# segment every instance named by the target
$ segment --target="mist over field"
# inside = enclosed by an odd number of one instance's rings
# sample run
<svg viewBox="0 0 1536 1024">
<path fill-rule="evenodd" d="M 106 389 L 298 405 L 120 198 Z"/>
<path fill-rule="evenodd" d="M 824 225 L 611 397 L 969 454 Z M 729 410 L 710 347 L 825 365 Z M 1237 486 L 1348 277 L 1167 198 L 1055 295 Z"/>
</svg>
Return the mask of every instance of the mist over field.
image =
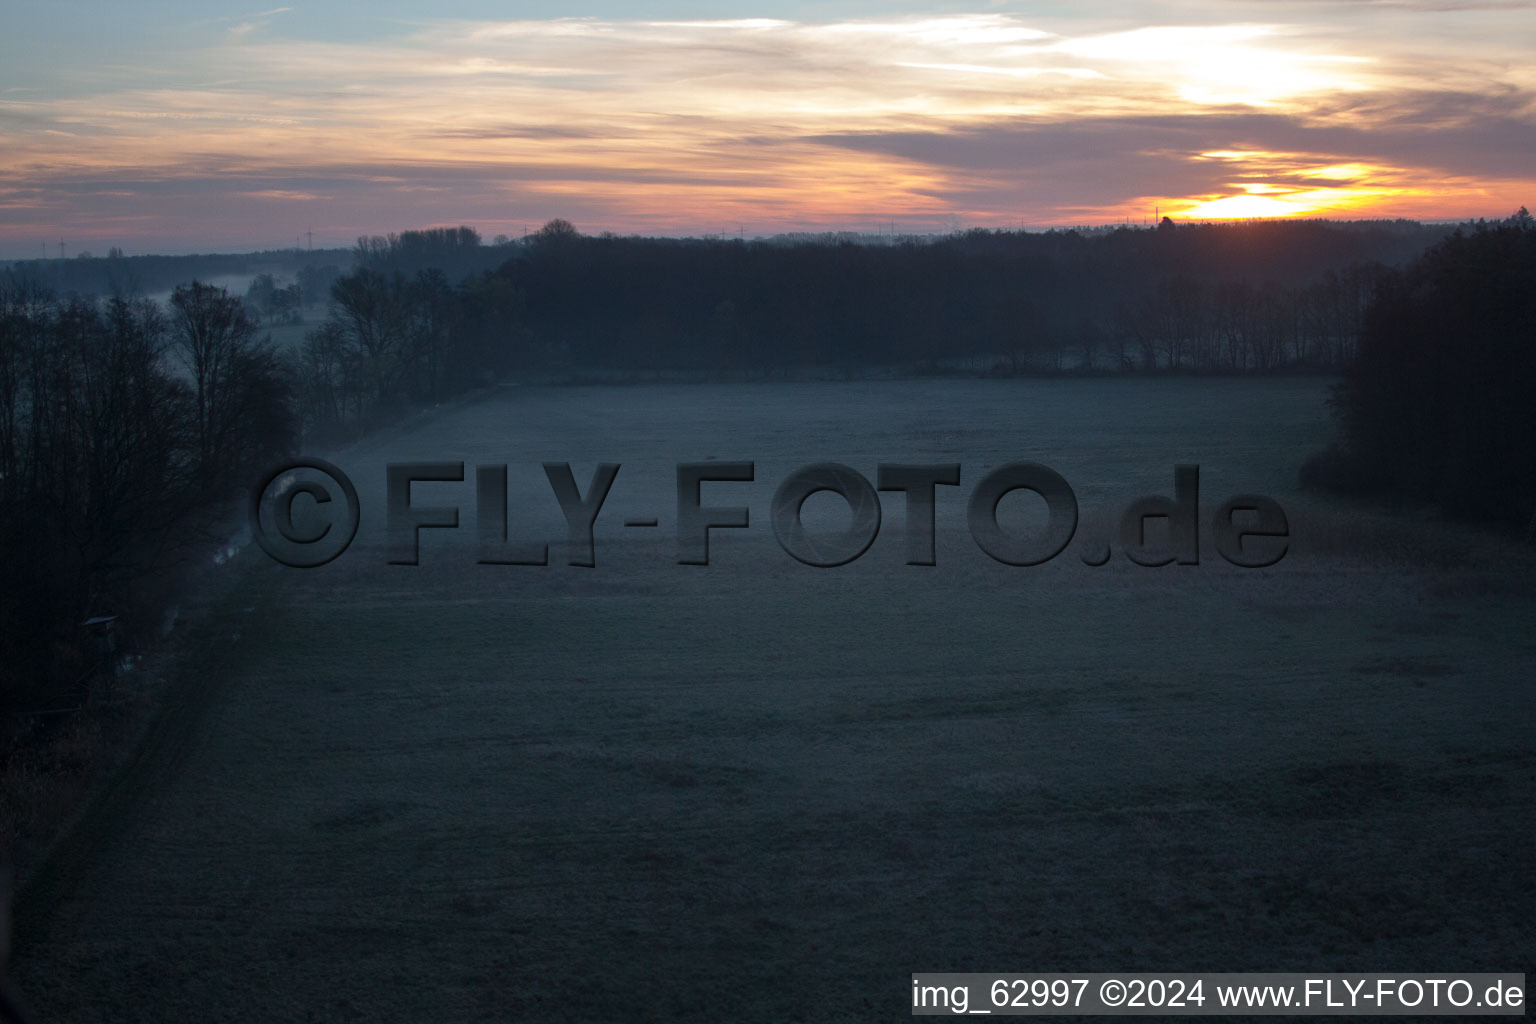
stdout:
<svg viewBox="0 0 1536 1024">
<path fill-rule="evenodd" d="M 1532 551 L 1498 535 L 1298 490 L 1300 466 L 1333 435 L 1328 379 L 1130 377 L 486 388 L 322 454 L 357 484 L 362 524 L 349 550 L 313 571 L 284 568 L 250 543 L 199 591 L 160 680 L 167 718 L 37 879 L 13 975 L 45 1020 L 862 1020 L 903 1018 L 912 971 L 1533 971 L 1533 860 Z M 800 465 L 843 462 L 874 482 L 878 463 L 961 463 L 961 485 L 937 488 L 936 565 L 907 566 L 905 498 L 883 492 L 879 539 L 854 563 L 826 570 L 797 563 L 775 541 L 768 514 L 775 487 Z M 1046 565 L 1013 568 L 987 557 L 966 531 L 965 504 L 985 473 L 1023 459 L 1044 463 L 1070 482 L 1082 515 L 1073 543 Z M 1171 495 L 1175 464 L 1200 465 L 1200 564 L 1142 568 L 1123 557 L 1119 512 L 1145 494 Z M 457 506 L 459 529 L 421 530 L 419 566 L 388 565 L 384 483 L 389 462 L 464 461 L 464 482 L 415 484 L 412 506 Z M 750 527 L 711 531 L 708 566 L 678 565 L 676 463 L 754 461 L 754 481 L 704 483 L 703 505 L 749 507 Z M 1289 552 L 1271 568 L 1239 569 L 1214 551 L 1209 519 L 1222 500 L 1244 492 L 1275 498 L 1290 522 Z M 544 462 L 569 462 L 583 494 L 599 461 L 622 465 L 595 525 L 595 567 L 572 567 Z M 508 464 L 509 540 L 548 541 L 549 566 L 477 565 L 476 465 Z M 1016 491 L 997 512 L 1007 530 L 1039 529 L 1040 500 Z M 841 529 L 847 507 L 826 493 L 805 503 L 813 529 Z M 1080 556 L 1103 542 L 1116 554 L 1100 568 Z"/>
</svg>

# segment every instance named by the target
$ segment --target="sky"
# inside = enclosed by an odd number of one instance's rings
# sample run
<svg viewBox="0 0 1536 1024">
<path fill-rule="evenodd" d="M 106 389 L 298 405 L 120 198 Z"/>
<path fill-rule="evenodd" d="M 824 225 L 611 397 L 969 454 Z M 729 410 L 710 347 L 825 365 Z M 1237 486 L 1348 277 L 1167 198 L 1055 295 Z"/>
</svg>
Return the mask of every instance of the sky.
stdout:
<svg viewBox="0 0 1536 1024">
<path fill-rule="evenodd" d="M 0 42 L 0 259 L 124 251 L 177 253 L 349 245 L 359 236 L 458 223 L 514 238 L 560 216 L 587 233 L 756 236 L 792 231 L 921 232 L 1142 222 L 1164 214 L 1180 219 L 1291 217 L 1456 219 L 1506 216 L 1536 196 L 1536 0 L 1351 0 L 1160 0 L 1116 3 L 688 2 L 581 3 L 376 0 L 368 6 L 325 0 L 270 7 L 238 2 L 7 1 Z"/>
</svg>

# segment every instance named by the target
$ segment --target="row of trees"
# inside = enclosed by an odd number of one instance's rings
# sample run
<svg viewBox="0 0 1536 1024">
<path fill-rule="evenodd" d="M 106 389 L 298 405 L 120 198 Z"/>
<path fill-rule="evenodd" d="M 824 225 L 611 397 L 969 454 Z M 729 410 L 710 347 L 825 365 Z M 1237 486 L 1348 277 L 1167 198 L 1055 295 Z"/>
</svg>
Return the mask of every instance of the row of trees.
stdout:
<svg viewBox="0 0 1536 1024">
<path fill-rule="evenodd" d="M 503 278 L 482 274 L 454 287 L 440 270 L 423 270 L 409 277 L 398 271 L 387 273 L 364 267 L 340 278 L 333 287 L 329 316 L 309 335 L 297 359 L 298 398 L 305 434 L 322 440 L 363 430 L 398 417 L 408 407 L 438 402 L 469 388 L 535 366 L 535 348 L 524 325 L 523 294 Z"/>
<path fill-rule="evenodd" d="M 1386 268 L 1379 264 L 1357 264 L 1340 271 L 1327 271 L 1320 280 L 1303 286 L 1255 285 L 1245 281 L 1203 282 L 1182 276 L 1165 280 L 1140 299 L 1116 304 L 1106 347 L 1116 369 L 1181 369 L 1235 372 L 1339 368 L 1351 361 L 1369 303 Z M 1079 366 L 1094 367 L 1095 352 L 1084 350 Z M 1100 331 L 1088 337 L 1105 338 Z M 1063 365 L 1059 354 L 1054 365 Z"/>
<path fill-rule="evenodd" d="M 1406 268 L 1384 278 L 1365 318 L 1357 357 L 1347 366 L 1334 400 L 1342 428 L 1334 446 L 1307 462 L 1302 483 L 1334 491 L 1427 503 L 1452 516 L 1506 524 L 1536 535 L 1536 326 L 1536 220 L 1523 208 L 1507 221 L 1450 237 Z"/>
<path fill-rule="evenodd" d="M 297 281 L 280 287 L 271 273 L 264 272 L 256 276 L 248 287 L 245 298 L 247 308 L 270 324 L 293 324 L 301 321 L 303 307 L 306 303 L 304 290 Z"/>
<path fill-rule="evenodd" d="M 176 288 L 166 308 L 144 298 L 67 299 L 14 280 L 0 291 L 0 556 L 8 575 L 0 597 L 0 706 L 34 706 L 68 700 L 90 658 L 79 625 L 87 616 L 120 615 L 132 633 L 150 626 L 158 611 L 156 598 L 173 584 L 178 565 L 207 545 L 231 498 L 258 469 L 295 446 L 289 373 L 276 353 L 262 343 L 242 301 L 217 288 L 196 283 Z"/>
<path fill-rule="evenodd" d="M 397 272 L 409 277 L 423 271 L 437 271 L 455 283 L 473 274 L 493 269 L 507 258 L 506 241 L 502 236 L 494 248 L 482 247 L 480 235 L 470 226 L 444 227 L 359 238 L 353 253 L 356 266 L 390 274 Z"/>
<path fill-rule="evenodd" d="M 441 396 L 480 374 L 525 369 L 643 373 L 670 369 L 773 377 L 806 367 L 935 369 L 960 363 L 1006 372 L 1194 370 L 1235 372 L 1336 368 L 1348 361 L 1381 264 L 1358 262 L 1316 272 L 1304 280 L 1272 258 L 1248 258 L 1253 277 L 1201 276 L 1183 270 L 1210 263 L 1210 249 L 1229 253 L 1234 236 L 1254 247 L 1270 226 L 1123 232 L 1092 241 L 1069 232 L 1046 236 L 975 232 L 935 242 L 874 246 L 809 242 L 795 247 L 744 242 L 584 237 L 562 220 L 542 228 L 494 273 L 472 275 L 459 282 L 439 270 L 398 270 L 422 252 L 463 252 L 473 239 L 466 231 L 360 240 L 359 268 L 336 282 L 333 317 L 310 340 L 305 378 L 312 418 L 321 423 L 367 418 L 368 407 Z"/>
<path fill-rule="evenodd" d="M 1391 256 L 1439 235 L 1418 225 L 1262 224 L 1119 230 L 1095 236 L 974 231 L 947 238 L 876 246 L 810 239 L 795 243 L 583 237 L 570 223 L 555 219 L 521 243 L 496 247 L 505 258 L 496 271 L 473 270 L 486 258 L 477 233 L 466 227 L 358 239 L 353 270 L 333 281 L 329 316 L 308 338 L 299 357 L 298 390 L 306 431 L 325 438 L 386 421 L 409 405 L 440 400 L 487 379 L 518 372 L 642 374 L 669 370 L 773 377 L 819 366 L 850 374 L 876 367 L 930 372 L 961 365 L 997 373 L 1335 370 L 1351 359 L 1369 298 L 1386 267 L 1361 255 Z"/>
</svg>

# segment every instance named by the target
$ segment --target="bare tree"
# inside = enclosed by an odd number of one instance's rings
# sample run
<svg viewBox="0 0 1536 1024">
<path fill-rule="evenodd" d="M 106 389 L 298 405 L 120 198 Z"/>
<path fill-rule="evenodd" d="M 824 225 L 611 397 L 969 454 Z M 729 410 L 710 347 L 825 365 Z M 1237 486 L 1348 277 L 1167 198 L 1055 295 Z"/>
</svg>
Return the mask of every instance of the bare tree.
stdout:
<svg viewBox="0 0 1536 1024">
<path fill-rule="evenodd" d="M 219 436 L 220 404 L 238 352 L 255 345 L 256 327 L 239 299 L 231 296 L 222 288 L 193 281 L 190 285 L 176 287 L 170 299 L 174 345 L 191 376 L 195 399 L 195 418 L 199 447 L 199 464 L 212 466 L 221 454 L 216 447 Z"/>
<path fill-rule="evenodd" d="M 331 291 L 334 303 L 332 318 L 335 328 L 346 340 L 357 365 L 363 386 L 356 390 L 357 416 L 362 421 L 371 410 L 369 406 L 390 406 L 398 400 L 397 387 L 406 369 L 411 313 L 403 278 L 399 274 L 389 277 L 365 267 L 338 280 Z"/>
<path fill-rule="evenodd" d="M 241 476 L 248 462 L 259 453 L 285 449 L 293 442 L 286 408 L 290 388 L 285 369 L 267 344 L 258 341 L 257 326 L 242 301 L 222 288 L 196 282 L 174 289 L 170 303 L 173 345 L 191 377 L 197 445 L 197 469 L 205 490 L 212 496 L 222 496 Z"/>
</svg>

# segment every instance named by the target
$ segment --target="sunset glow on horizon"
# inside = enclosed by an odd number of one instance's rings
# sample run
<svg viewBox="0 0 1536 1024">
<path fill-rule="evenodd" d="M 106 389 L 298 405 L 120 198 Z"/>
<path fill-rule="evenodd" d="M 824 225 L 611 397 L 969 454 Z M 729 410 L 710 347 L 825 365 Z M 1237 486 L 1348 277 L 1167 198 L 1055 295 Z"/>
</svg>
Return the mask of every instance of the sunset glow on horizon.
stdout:
<svg viewBox="0 0 1536 1024">
<path fill-rule="evenodd" d="M 459 222 L 513 237 L 559 215 L 589 232 L 696 234 L 839 230 L 904 232 L 1147 221 L 1157 213 L 1187 219 L 1291 217 L 1454 219 L 1503 216 L 1536 197 L 1536 37 L 1529 3 L 1423 4 L 1399 2 L 1106 4 L 1102 13 L 1042 4 L 990 4 L 985 14 L 866 9 L 819 20 L 796 8 L 710 16 L 489 18 L 482 9 L 418 6 L 406 17 L 344 25 L 334 4 L 250 12 L 226 7 L 182 20 L 150 3 L 135 26 L 66 42 L 70 5 L 30 12 L 5 43 L 0 90 L 0 258 L 121 246 L 130 252 L 279 248 L 312 231 L 315 245 L 347 245 L 358 235 Z"/>
</svg>

